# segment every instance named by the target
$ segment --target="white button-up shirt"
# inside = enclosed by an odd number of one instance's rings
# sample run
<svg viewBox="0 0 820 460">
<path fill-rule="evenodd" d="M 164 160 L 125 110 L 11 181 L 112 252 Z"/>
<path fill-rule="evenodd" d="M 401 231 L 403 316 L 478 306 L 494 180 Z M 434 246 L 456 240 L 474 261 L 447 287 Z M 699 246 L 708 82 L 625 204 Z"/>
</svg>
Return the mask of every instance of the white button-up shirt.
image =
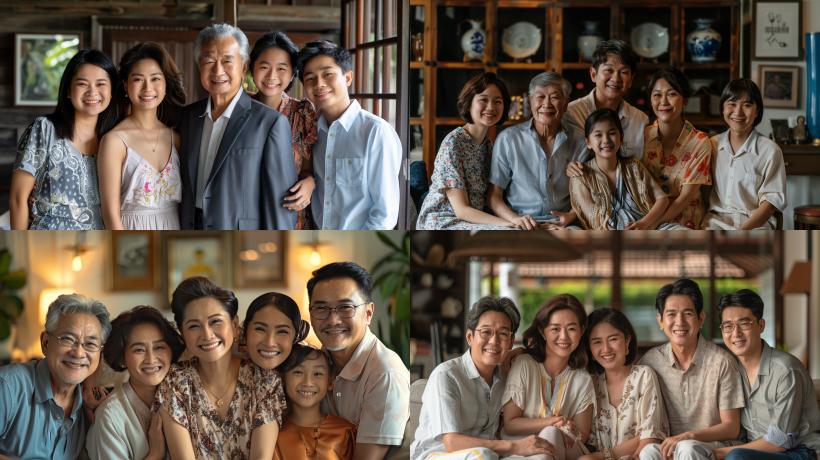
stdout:
<svg viewBox="0 0 820 460">
<path fill-rule="evenodd" d="M 227 108 L 217 120 L 213 121 L 211 114 L 212 106 L 212 97 L 209 95 L 206 111 L 199 117 L 205 117 L 202 135 L 200 145 L 200 154 L 196 186 L 196 197 L 195 206 L 201 209 L 203 193 L 212 169 L 216 155 L 230 117 L 234 109 L 244 90 L 241 87 L 232 100 Z"/>
<path fill-rule="evenodd" d="M 763 201 L 767 201 L 782 212 L 787 206 L 785 191 L 786 177 L 783 156 L 779 146 L 753 129 L 748 138 L 737 153 L 733 152 L 728 131 L 717 136 L 714 172 L 714 184 L 710 197 L 710 209 L 704 220 L 709 228 L 717 228 L 730 229 L 737 228 L 744 224 L 758 208 Z M 775 229 L 776 220 L 773 214 L 767 222 Z"/>
<path fill-rule="evenodd" d="M 617 111 L 624 132 L 623 147 L 628 156 L 641 160 L 643 156 L 644 140 L 644 128 L 650 123 L 646 114 L 622 100 Z M 570 103 L 563 120 L 567 127 L 573 130 L 583 138 L 585 123 L 590 113 L 596 110 L 595 95 L 597 88 L 594 88 L 587 97 L 576 100 Z"/>
<path fill-rule="evenodd" d="M 386 121 L 362 109 L 355 99 L 341 117 L 329 126 L 323 113 L 318 119 L 318 141 L 313 147 L 313 167 L 316 186 L 311 198 L 313 218 L 319 229 L 326 230 L 391 229 L 397 224 L 400 204 L 400 190 L 398 177 L 401 159 L 401 146 L 397 133 Z"/>
</svg>

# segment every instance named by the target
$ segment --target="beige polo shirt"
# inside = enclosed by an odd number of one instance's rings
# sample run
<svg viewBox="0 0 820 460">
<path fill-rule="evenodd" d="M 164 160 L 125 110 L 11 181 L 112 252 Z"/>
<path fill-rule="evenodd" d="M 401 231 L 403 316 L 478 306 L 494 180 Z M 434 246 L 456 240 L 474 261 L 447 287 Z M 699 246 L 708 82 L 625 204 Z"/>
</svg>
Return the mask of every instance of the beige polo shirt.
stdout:
<svg viewBox="0 0 820 460">
<path fill-rule="evenodd" d="M 409 372 L 397 354 L 389 349 L 373 335 L 368 327 L 349 362 L 334 379 L 333 387 L 321 404 L 322 411 L 344 418 L 358 426 L 356 441 L 360 443 L 387 445 L 401 445 L 406 423 L 409 418 Z"/>
</svg>

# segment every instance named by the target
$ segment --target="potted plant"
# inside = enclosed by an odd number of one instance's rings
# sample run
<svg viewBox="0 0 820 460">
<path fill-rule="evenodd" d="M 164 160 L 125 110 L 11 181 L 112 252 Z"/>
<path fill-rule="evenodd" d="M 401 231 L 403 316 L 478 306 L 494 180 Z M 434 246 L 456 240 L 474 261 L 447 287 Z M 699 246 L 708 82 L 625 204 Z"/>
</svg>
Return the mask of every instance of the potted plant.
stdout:
<svg viewBox="0 0 820 460">
<path fill-rule="evenodd" d="M 23 309 L 23 301 L 17 296 L 7 291 L 11 290 L 17 290 L 25 286 L 26 282 L 26 274 L 23 270 L 9 271 L 12 259 L 11 255 L 6 249 L 0 252 L 0 359 L 9 359 L 14 345 L 14 340 L 16 336 L 15 325 L 16 321 L 22 313 Z"/>
<path fill-rule="evenodd" d="M 386 335 L 383 331 L 381 321 L 378 325 L 379 336 L 383 343 L 398 354 L 407 367 L 410 363 L 410 339 L 409 335 L 410 289 L 410 232 L 406 231 L 399 246 L 381 232 L 376 232 L 378 237 L 391 251 L 374 265 L 372 272 L 374 278 L 373 289 L 380 288 L 382 300 L 390 299 L 390 325 Z"/>
</svg>

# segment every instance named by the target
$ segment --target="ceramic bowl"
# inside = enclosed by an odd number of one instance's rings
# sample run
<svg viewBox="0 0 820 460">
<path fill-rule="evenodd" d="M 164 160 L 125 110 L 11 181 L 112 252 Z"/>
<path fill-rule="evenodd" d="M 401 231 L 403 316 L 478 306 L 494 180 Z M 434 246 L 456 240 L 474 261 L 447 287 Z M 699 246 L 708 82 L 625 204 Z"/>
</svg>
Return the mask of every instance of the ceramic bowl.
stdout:
<svg viewBox="0 0 820 460">
<path fill-rule="evenodd" d="M 650 59 L 655 58 L 667 52 L 669 47 L 669 36 L 668 29 L 656 23 L 644 23 L 632 29 L 631 36 L 631 43 L 635 51 L 639 56 Z"/>
<path fill-rule="evenodd" d="M 708 90 L 714 81 L 713 79 L 690 79 L 689 82 L 690 88 L 693 93 L 697 91 L 704 86 Z"/>
<path fill-rule="evenodd" d="M 502 37 L 502 43 L 503 51 L 510 56 L 516 59 L 523 59 L 535 54 L 540 47 L 542 35 L 540 29 L 531 23 L 525 22 L 519 22 L 504 30 Z"/>
</svg>

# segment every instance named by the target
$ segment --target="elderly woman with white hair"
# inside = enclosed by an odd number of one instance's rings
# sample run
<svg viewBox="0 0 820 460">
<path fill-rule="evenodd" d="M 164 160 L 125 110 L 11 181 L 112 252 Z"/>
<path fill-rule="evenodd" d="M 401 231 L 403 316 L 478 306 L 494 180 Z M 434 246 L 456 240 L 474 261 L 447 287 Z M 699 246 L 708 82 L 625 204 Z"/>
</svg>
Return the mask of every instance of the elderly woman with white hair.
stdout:
<svg viewBox="0 0 820 460">
<path fill-rule="evenodd" d="M 566 228 L 569 224 L 571 206 L 569 192 L 569 179 L 566 173 L 567 165 L 573 161 L 585 162 L 591 157 L 582 136 L 567 128 L 562 121 L 570 101 L 571 84 L 559 74 L 554 72 L 544 72 L 531 79 L 528 95 L 533 116 L 530 121 L 509 127 L 500 133 L 496 139 L 491 163 L 487 203 L 496 215 L 511 222 L 518 228 L 527 230 L 541 228 Z"/>
<path fill-rule="evenodd" d="M 58 460 L 74 460 L 79 456 L 84 444 L 88 422 L 82 408 L 82 382 L 97 369 L 103 344 L 111 331 L 109 314 L 102 303 L 78 294 L 60 295 L 49 307 L 45 323 L 45 329 L 40 338 L 44 359 L 0 367 L 0 455 L 0 459 L 12 458 L 21 460 L 48 458 Z"/>
<path fill-rule="evenodd" d="M 291 130 L 288 118 L 251 98 L 241 87 L 249 66 L 248 39 L 240 29 L 228 24 L 220 23 L 204 28 L 196 39 L 194 53 L 200 72 L 202 84 L 210 96 L 184 107 L 178 124 L 181 140 L 180 163 L 183 191 L 180 209 L 180 229 L 232 230 L 295 229 L 297 212 L 285 207 L 285 198 L 291 195 L 290 189 L 298 180 L 296 166 L 293 160 Z"/>
</svg>

